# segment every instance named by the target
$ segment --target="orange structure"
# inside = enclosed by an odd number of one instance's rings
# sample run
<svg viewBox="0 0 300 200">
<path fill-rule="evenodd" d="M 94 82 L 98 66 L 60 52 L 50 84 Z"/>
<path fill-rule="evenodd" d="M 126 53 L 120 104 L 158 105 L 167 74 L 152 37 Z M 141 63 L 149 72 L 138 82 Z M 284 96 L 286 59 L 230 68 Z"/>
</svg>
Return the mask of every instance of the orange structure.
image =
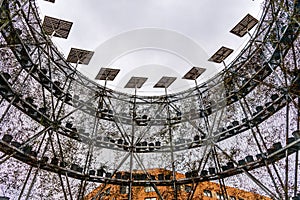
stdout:
<svg viewBox="0 0 300 200">
<path fill-rule="evenodd" d="M 226 199 L 222 192 L 219 184 L 214 182 L 200 182 L 202 183 L 192 185 L 192 184 L 181 185 L 176 188 L 177 192 L 177 200 L 184 200 L 188 199 L 191 194 L 193 186 L 196 188 L 192 199 L 195 200 L 224 200 Z M 125 185 L 124 186 L 120 185 L 102 184 L 94 190 L 85 197 L 84 200 L 128 200 L 129 196 L 129 186 Z M 258 194 L 235 188 L 226 186 L 225 189 L 229 200 L 271 200 L 271 198 L 263 196 Z M 136 186 L 132 187 L 132 200 L 158 200 L 160 199 L 158 194 L 154 187 L 149 184 L 144 186 Z M 173 200 L 175 191 L 172 186 L 157 186 L 157 190 L 158 190 L 162 198 L 168 200 Z M 159 175 L 169 176 L 172 172 L 164 169 L 151 169 L 146 172 L 157 179 Z M 176 178 L 183 178 L 185 174 L 176 173 Z M 133 173 L 141 173 L 141 171 L 133 171 Z"/>
</svg>

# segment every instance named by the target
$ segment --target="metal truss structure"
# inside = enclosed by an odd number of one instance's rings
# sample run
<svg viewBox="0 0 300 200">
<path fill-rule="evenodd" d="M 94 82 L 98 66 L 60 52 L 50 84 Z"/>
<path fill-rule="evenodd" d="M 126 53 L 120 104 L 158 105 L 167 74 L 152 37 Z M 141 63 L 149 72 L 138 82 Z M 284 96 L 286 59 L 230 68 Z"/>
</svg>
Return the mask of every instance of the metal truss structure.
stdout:
<svg viewBox="0 0 300 200">
<path fill-rule="evenodd" d="M 1 187 L 5 194 L 17 199 L 81 199 L 99 183 L 124 185 L 129 186 L 129 199 L 133 198 L 131 188 L 136 186 L 151 185 L 161 199 L 168 199 L 159 190 L 158 186 L 173 186 L 173 199 L 178 199 L 177 186 L 189 184 L 195 189 L 200 182 L 216 180 L 220 183 L 222 192 L 226 198 L 226 184 L 239 183 L 241 187 L 252 187 L 274 199 L 288 199 L 299 196 L 299 158 L 300 140 L 299 121 L 300 67 L 299 13 L 300 7 L 299 0 L 265 0 L 263 13 L 254 33 L 247 44 L 235 60 L 213 78 L 190 89 L 179 93 L 156 96 L 142 96 L 126 94 L 109 89 L 90 80 L 83 75 L 62 55 L 42 28 L 35 0 L 2 0 L 0 10 L 1 52 L 0 69 L 0 145 Z M 168 175 L 156 177 L 148 173 L 147 169 L 163 168 L 169 171 Z M 184 178 L 176 176 L 177 172 L 184 173 Z M 188 198 L 193 199 L 193 189 Z M 99 200 L 102 191 L 98 195 Z"/>
</svg>

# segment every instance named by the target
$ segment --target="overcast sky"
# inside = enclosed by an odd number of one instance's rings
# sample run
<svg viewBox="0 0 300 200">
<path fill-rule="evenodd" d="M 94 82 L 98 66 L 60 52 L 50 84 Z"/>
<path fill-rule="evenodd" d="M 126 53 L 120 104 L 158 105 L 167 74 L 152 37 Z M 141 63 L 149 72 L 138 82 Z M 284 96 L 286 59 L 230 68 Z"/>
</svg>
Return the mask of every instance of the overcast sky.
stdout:
<svg viewBox="0 0 300 200">
<path fill-rule="evenodd" d="M 38 0 L 42 17 L 46 15 L 74 22 L 73 26 L 68 39 L 55 39 L 55 42 L 65 55 L 67 55 L 71 47 L 79 48 L 96 51 L 95 57 L 93 59 L 90 66 L 83 66 L 79 69 L 91 78 L 95 77 L 95 73 L 102 67 L 120 68 L 122 72 L 114 82 L 108 84 L 121 87 L 127 74 L 129 70 L 134 74 L 134 69 L 144 70 L 143 66 L 164 66 L 161 72 L 157 74 L 145 74 L 145 76 L 156 77 L 158 81 L 162 75 L 169 75 L 165 73 L 170 72 L 170 75 L 180 74 L 183 76 L 191 67 L 191 65 L 200 65 L 213 69 L 212 65 L 218 70 L 223 66 L 205 62 L 200 63 L 191 58 L 184 60 L 193 52 L 185 50 L 191 45 L 190 49 L 194 49 L 196 44 L 206 52 L 199 56 L 205 61 L 222 46 L 226 46 L 236 50 L 234 54 L 226 60 L 226 64 L 230 62 L 240 50 L 249 37 L 240 38 L 228 32 L 248 13 L 259 19 L 261 14 L 262 0 L 142 0 L 91 0 L 87 1 L 77 0 L 56 0 L 55 4 L 50 3 L 42 0 Z M 166 38 L 158 37 L 156 43 L 153 38 L 154 33 L 152 28 L 162 31 L 166 30 L 166 36 L 171 46 L 160 46 L 159 44 L 164 42 Z M 151 37 L 153 44 L 149 41 L 134 45 L 129 45 L 133 40 L 142 31 L 132 31 L 138 29 L 145 29 L 143 36 L 139 36 L 141 41 Z M 115 52 L 106 57 L 103 53 L 99 56 L 99 53 L 105 45 L 111 51 L 122 46 L 122 51 Z M 119 36 L 119 41 L 118 46 L 114 46 L 116 41 Z M 183 46 L 184 52 L 179 52 L 180 46 Z M 161 51 L 162 48 L 170 48 L 165 51 Z M 130 41 L 125 42 L 126 38 L 130 38 Z M 101 66 L 109 64 L 113 66 Z M 120 39 L 121 35 L 124 39 Z M 149 60 L 153 60 L 152 64 Z"/>
</svg>

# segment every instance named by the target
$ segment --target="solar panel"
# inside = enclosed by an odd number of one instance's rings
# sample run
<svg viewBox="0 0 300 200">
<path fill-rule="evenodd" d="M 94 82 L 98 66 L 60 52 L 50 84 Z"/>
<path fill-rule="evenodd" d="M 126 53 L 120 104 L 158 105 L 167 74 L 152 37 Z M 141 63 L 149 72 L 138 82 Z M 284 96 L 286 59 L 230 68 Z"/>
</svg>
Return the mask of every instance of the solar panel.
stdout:
<svg viewBox="0 0 300 200">
<path fill-rule="evenodd" d="M 56 37 L 65 38 L 65 40 L 68 36 L 70 32 L 71 28 L 73 24 L 72 22 L 67 21 L 51 17 L 47 16 L 45 16 L 44 19 L 42 26 L 42 27 L 44 31 L 47 35 L 52 35 Z"/>
<path fill-rule="evenodd" d="M 100 80 L 102 80 L 113 81 L 117 75 L 119 73 L 120 69 L 104 68 L 101 68 L 95 79 Z"/>
<path fill-rule="evenodd" d="M 125 88 L 141 88 L 144 83 L 145 83 L 148 78 L 142 77 L 131 77 L 131 78 L 125 86 Z"/>
<path fill-rule="evenodd" d="M 233 51 L 232 49 L 222 46 L 208 61 L 217 62 L 215 63 L 220 63 L 224 61 Z"/>
<path fill-rule="evenodd" d="M 95 52 L 80 49 L 72 48 L 71 49 L 67 58 L 67 62 L 88 65 L 94 53 Z"/>
<path fill-rule="evenodd" d="M 200 75 L 206 71 L 206 69 L 204 68 L 197 67 L 193 67 L 189 72 L 184 75 L 183 79 L 196 80 Z"/>
<path fill-rule="evenodd" d="M 154 86 L 154 88 L 168 88 L 176 79 L 176 77 L 167 77 L 165 76 L 161 78 Z"/>
<path fill-rule="evenodd" d="M 249 14 L 248 14 L 230 31 L 230 32 L 240 37 L 242 37 L 258 23 L 258 20 L 254 18 L 254 17 Z"/>
</svg>

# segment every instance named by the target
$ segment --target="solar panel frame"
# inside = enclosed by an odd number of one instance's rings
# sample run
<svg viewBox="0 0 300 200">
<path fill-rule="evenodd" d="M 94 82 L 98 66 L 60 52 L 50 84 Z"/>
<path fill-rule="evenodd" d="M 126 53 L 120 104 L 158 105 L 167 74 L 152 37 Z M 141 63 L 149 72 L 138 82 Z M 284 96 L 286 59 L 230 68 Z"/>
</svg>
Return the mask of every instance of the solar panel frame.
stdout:
<svg viewBox="0 0 300 200">
<path fill-rule="evenodd" d="M 65 21 L 67 20 L 58 19 L 53 17 L 47 16 L 45 16 L 43 21 L 42 28 L 47 35 L 52 35 L 56 37 L 67 39 L 68 37 L 73 24 L 73 22 Z"/>
<path fill-rule="evenodd" d="M 233 51 L 234 50 L 227 47 L 222 46 L 212 57 L 207 60 L 209 61 L 219 63 L 223 62 Z"/>
<path fill-rule="evenodd" d="M 231 30 L 230 31 L 230 32 L 240 37 L 242 37 L 255 26 L 258 22 L 258 20 L 249 14 L 248 14 Z"/>
<path fill-rule="evenodd" d="M 71 48 L 71 49 L 68 56 L 66 61 L 72 63 L 76 63 L 81 64 L 88 65 L 91 59 L 94 54 L 94 52 L 93 51 L 83 50 L 84 49 Z"/>
<path fill-rule="evenodd" d="M 163 76 L 154 86 L 154 88 L 167 88 L 178 78 L 174 77 L 171 77 Z"/>
<path fill-rule="evenodd" d="M 206 71 L 206 68 L 194 67 L 188 71 L 184 76 L 183 79 L 194 80 L 195 80 Z"/>
<path fill-rule="evenodd" d="M 96 77 L 95 78 L 95 79 L 100 80 L 113 81 L 120 71 L 120 69 L 105 68 L 101 68 Z"/>
<path fill-rule="evenodd" d="M 141 88 L 145 82 L 146 82 L 148 78 L 144 77 L 131 77 L 129 81 L 127 83 L 124 88 Z"/>
</svg>

